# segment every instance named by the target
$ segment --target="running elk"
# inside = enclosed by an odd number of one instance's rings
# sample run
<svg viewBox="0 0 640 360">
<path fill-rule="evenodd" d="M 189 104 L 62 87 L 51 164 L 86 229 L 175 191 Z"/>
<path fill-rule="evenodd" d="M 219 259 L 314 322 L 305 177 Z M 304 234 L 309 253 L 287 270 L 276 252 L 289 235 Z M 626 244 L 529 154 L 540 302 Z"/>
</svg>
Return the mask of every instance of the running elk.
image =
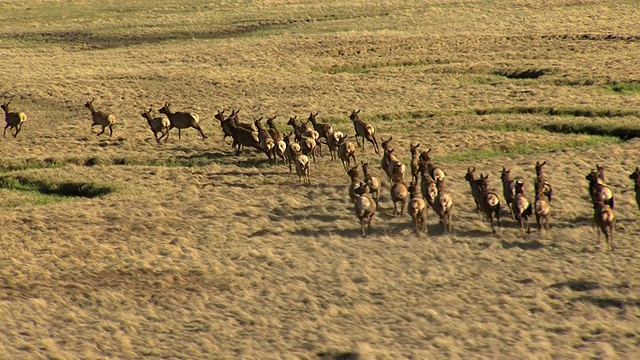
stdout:
<svg viewBox="0 0 640 360">
<path fill-rule="evenodd" d="M 639 209 L 640 211 L 640 168 L 636 167 L 635 171 L 630 174 L 629 178 L 634 181 L 634 186 L 636 201 Z"/>
<path fill-rule="evenodd" d="M 93 123 L 92 121 L 91 130 L 93 133 L 93 127 L 97 125 L 102 127 L 101 131 L 96 135 L 99 136 L 104 133 L 108 126 L 110 133 L 109 137 L 111 137 L 113 132 L 113 127 L 116 122 L 116 118 L 115 115 L 105 112 L 100 111 L 96 111 L 93 104 L 94 99 L 93 99 L 84 104 L 85 107 L 90 110 L 92 117 Z"/>
<path fill-rule="evenodd" d="M 357 110 L 353 110 L 350 116 L 349 116 L 353 123 L 356 134 L 356 143 L 359 145 L 358 137 L 362 137 L 362 149 L 364 150 L 365 139 L 373 145 L 375 153 L 378 155 L 380 154 L 379 143 L 379 136 L 375 133 L 375 129 L 372 124 L 364 122 L 364 121 L 359 119 L 359 114 L 361 109 Z"/>
<path fill-rule="evenodd" d="M 480 207 L 483 211 L 491 223 L 492 231 L 495 235 L 496 231 L 494 224 L 494 215 L 497 222 L 498 228 L 500 228 L 500 212 L 501 208 L 500 204 L 500 200 L 497 194 L 492 191 L 488 179 L 489 175 L 484 176 L 481 174 L 479 179 L 477 180 L 481 196 L 479 203 Z"/>
<path fill-rule="evenodd" d="M 170 108 L 171 104 L 167 102 L 163 107 L 157 111 L 164 114 L 169 118 L 170 124 L 169 131 L 174 128 L 178 128 L 178 134 L 179 140 L 181 137 L 181 129 L 193 128 L 199 131 L 204 141 L 207 137 L 203 132 L 199 124 L 199 117 L 197 114 L 189 112 L 172 112 Z M 95 116 L 94 119 L 95 122 Z M 104 126 L 103 129 L 104 132 Z"/>
<path fill-rule="evenodd" d="M 541 190 L 546 197 L 548 202 L 550 203 L 552 199 L 553 189 L 550 183 L 546 174 L 543 169 L 547 162 L 545 161 L 541 163 L 537 161 L 535 167 L 536 177 L 535 182 L 536 186 L 542 186 Z M 538 190 L 536 187 L 536 193 Z"/>
<path fill-rule="evenodd" d="M 15 139 L 21 130 L 22 125 L 27 121 L 27 115 L 23 112 L 16 112 L 10 111 L 9 107 L 13 99 L 9 99 L 8 101 L 0 105 L 5 114 L 6 125 L 4 129 L 3 136 L 6 136 L 6 132 L 8 128 L 15 129 L 15 133 L 12 135 Z"/>
<path fill-rule="evenodd" d="M 165 142 L 168 141 L 168 134 L 170 123 L 168 119 L 164 117 L 153 117 L 152 112 L 153 110 L 150 108 L 149 110 L 142 113 L 142 117 L 145 118 L 150 128 L 151 129 L 158 144 L 161 144 L 160 140 L 166 136 Z M 162 134 L 158 137 L 158 133 Z"/>
<path fill-rule="evenodd" d="M 410 185 L 408 190 L 410 195 L 410 200 L 408 206 L 408 211 L 413 221 L 415 228 L 415 232 L 419 233 L 420 231 L 428 233 L 427 222 L 427 205 L 421 194 L 420 190 L 416 181 L 412 181 Z"/>
</svg>

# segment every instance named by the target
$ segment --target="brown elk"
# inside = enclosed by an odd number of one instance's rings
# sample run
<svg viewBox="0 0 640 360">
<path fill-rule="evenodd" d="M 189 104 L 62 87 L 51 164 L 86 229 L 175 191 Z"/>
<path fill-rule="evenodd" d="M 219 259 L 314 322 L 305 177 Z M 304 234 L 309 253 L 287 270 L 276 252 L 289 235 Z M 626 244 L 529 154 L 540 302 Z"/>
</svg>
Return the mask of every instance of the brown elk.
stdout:
<svg viewBox="0 0 640 360">
<path fill-rule="evenodd" d="M 170 123 L 168 119 L 164 117 L 153 117 L 152 112 L 153 111 L 151 108 L 147 111 L 145 111 L 140 115 L 145 118 L 150 128 L 151 129 L 158 144 L 161 144 L 160 140 L 168 133 L 169 129 Z M 168 135 L 165 140 L 165 142 L 168 141 Z M 158 137 L 158 133 L 162 134 Z"/>
<path fill-rule="evenodd" d="M 428 208 L 426 203 L 422 196 L 421 192 L 416 181 L 412 181 L 410 185 L 408 190 L 410 195 L 410 199 L 408 205 L 408 211 L 412 219 L 415 228 L 415 232 L 418 233 L 421 231 L 428 232 L 427 223 L 427 212 Z"/>
<path fill-rule="evenodd" d="M 516 196 L 514 187 L 515 181 L 511 176 L 510 171 L 503 167 L 501 174 L 501 179 L 503 186 L 503 194 L 506 203 L 509 209 L 512 219 L 516 220 L 514 213 L 513 204 Z"/>
<path fill-rule="evenodd" d="M 318 132 L 320 138 L 324 138 L 327 141 L 331 133 L 333 133 L 333 129 L 331 125 L 327 123 L 318 123 L 316 119 L 319 113 L 317 111 L 315 114 L 311 112 L 307 121 L 312 123 L 314 130 Z"/>
<path fill-rule="evenodd" d="M 634 181 L 634 188 L 635 192 L 636 200 L 639 210 L 640 210 L 640 168 L 636 167 L 635 171 L 630 174 L 629 178 Z"/>
<path fill-rule="evenodd" d="M 400 215 L 404 215 L 404 211 L 407 206 L 409 199 L 409 194 L 407 185 L 404 179 L 400 178 L 392 179 L 393 183 L 390 190 L 391 197 L 394 207 L 393 215 L 397 216 Z M 400 203 L 400 211 L 397 210 L 398 203 Z"/>
<path fill-rule="evenodd" d="M 356 143 L 359 145 L 358 137 L 362 137 L 362 150 L 364 147 L 365 139 L 373 145 L 375 153 L 378 155 L 380 154 L 379 143 L 379 136 L 375 133 L 375 129 L 372 124 L 364 122 L 364 121 L 359 119 L 359 114 L 361 109 L 357 110 L 353 110 L 350 116 L 349 116 L 352 121 L 353 122 L 356 134 Z"/>
<path fill-rule="evenodd" d="M 515 220 L 518 222 L 521 231 L 521 235 L 524 235 L 525 229 L 525 222 L 526 224 L 526 229 L 527 233 L 530 233 L 530 218 L 533 214 L 533 204 L 529 201 L 524 193 L 524 183 L 521 180 L 515 181 L 515 193 L 512 205 Z"/>
<path fill-rule="evenodd" d="M 104 133 L 108 126 L 110 133 L 109 137 L 111 137 L 113 132 L 113 127 L 116 122 L 116 116 L 112 114 L 105 112 L 95 110 L 93 103 L 94 99 L 92 99 L 83 105 L 90 110 L 92 117 L 92 121 L 91 130 L 93 133 L 93 127 L 97 125 L 102 127 L 101 131 L 96 135 L 99 136 Z"/>
<path fill-rule="evenodd" d="M 608 247 L 609 251 L 613 252 L 614 248 L 614 239 L 615 217 L 613 209 L 608 205 L 604 203 L 600 198 L 594 205 L 594 221 L 597 229 L 598 237 L 598 244 L 601 241 L 600 236 L 600 232 L 604 233 L 606 242 Z"/>
<path fill-rule="evenodd" d="M 441 223 L 442 223 L 444 232 L 451 232 L 453 229 L 452 223 L 453 209 L 453 199 L 451 195 L 445 190 L 445 179 L 439 179 L 436 181 L 437 195 L 432 206 L 437 214 L 439 215 Z"/>
<path fill-rule="evenodd" d="M 420 156 L 419 151 L 420 143 L 415 144 L 411 143 L 410 146 L 411 161 L 410 166 L 411 174 L 413 182 L 414 181 L 418 181 L 420 170 Z"/>
<path fill-rule="evenodd" d="M 499 229 L 500 227 L 500 211 L 501 209 L 500 200 L 497 194 L 492 191 L 488 179 L 489 175 L 484 176 L 483 174 L 480 174 L 480 178 L 477 180 L 481 195 L 479 203 L 480 207 L 486 215 L 490 222 L 491 223 L 492 231 L 495 235 L 496 231 L 494 224 L 494 215 Z"/>
<path fill-rule="evenodd" d="M 351 142 L 346 140 L 348 135 L 342 135 L 338 142 L 338 156 L 341 160 L 346 172 L 350 168 L 351 164 L 351 159 L 353 159 L 354 166 L 357 164 L 356 157 L 355 158 L 356 145 Z"/>
<path fill-rule="evenodd" d="M 368 162 L 363 162 L 361 166 L 363 172 L 364 180 L 369 187 L 371 194 L 377 205 L 379 205 L 379 199 L 381 187 L 381 183 L 379 179 L 371 174 L 371 171 Z"/>
<path fill-rule="evenodd" d="M 465 175 L 465 180 L 469 181 L 472 196 L 476 205 L 475 211 L 480 215 L 480 207 L 481 193 L 479 187 L 478 178 L 476 178 L 475 171 L 476 171 L 475 167 L 468 167 L 467 173 Z"/>
<path fill-rule="evenodd" d="M 179 140 L 181 137 L 181 129 L 193 128 L 199 131 L 204 141 L 207 137 L 203 132 L 199 124 L 200 119 L 198 115 L 194 113 L 190 112 L 172 112 L 170 108 L 171 104 L 167 102 L 163 107 L 158 110 L 158 112 L 164 114 L 169 118 L 170 124 L 169 131 L 174 128 L 178 128 L 178 134 Z M 102 130 L 104 133 L 104 124 Z"/>
<path fill-rule="evenodd" d="M 534 208 L 538 230 L 540 233 L 544 227 L 545 232 L 549 228 L 550 216 L 550 204 L 548 201 L 548 197 L 544 193 L 544 184 L 536 183 L 535 188 L 535 197 Z"/>
<path fill-rule="evenodd" d="M 445 174 L 443 170 L 432 163 L 431 153 L 432 149 L 430 147 L 428 150 L 424 151 L 420 154 L 420 171 L 424 173 L 425 171 L 435 180 L 433 181 L 438 181 L 438 179 L 445 179 Z"/>
<path fill-rule="evenodd" d="M 613 209 L 614 207 L 614 198 L 613 193 L 610 187 L 603 182 L 602 177 L 599 176 L 600 170 L 593 170 L 585 176 L 585 179 L 589 181 L 589 193 L 593 204 L 595 205 L 597 201 L 602 201 Z"/>
<path fill-rule="evenodd" d="M 5 114 L 6 125 L 4 129 L 3 136 L 6 136 L 6 132 L 9 127 L 15 129 L 15 133 L 12 135 L 15 139 L 21 130 L 22 125 L 27 121 L 27 115 L 23 112 L 16 112 L 10 111 L 9 107 L 13 99 L 11 99 L 6 102 L 0 105 Z"/>
<path fill-rule="evenodd" d="M 362 235 L 364 238 L 371 230 L 371 223 L 376 211 L 377 207 L 376 203 L 368 193 L 368 186 L 363 186 L 358 189 L 357 194 L 356 192 L 357 197 L 354 202 L 354 211 L 360 222 Z M 367 227 L 365 231 L 365 223 L 367 223 Z"/>
<path fill-rule="evenodd" d="M 543 168 L 547 164 L 547 160 L 541 163 L 536 160 L 535 170 L 536 174 L 535 185 L 538 186 L 542 186 L 542 190 L 543 194 L 547 197 L 547 201 L 550 203 L 552 199 L 553 189 Z M 536 187 L 536 192 L 538 191 Z"/>
</svg>

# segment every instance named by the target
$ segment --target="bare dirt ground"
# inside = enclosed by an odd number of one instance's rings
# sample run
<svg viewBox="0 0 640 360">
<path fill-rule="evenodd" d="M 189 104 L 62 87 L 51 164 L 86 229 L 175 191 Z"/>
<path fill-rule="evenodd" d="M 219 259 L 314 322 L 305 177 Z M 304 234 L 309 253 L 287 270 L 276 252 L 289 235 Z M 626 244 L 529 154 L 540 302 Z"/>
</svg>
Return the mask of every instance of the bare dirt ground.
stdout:
<svg viewBox="0 0 640 360">
<path fill-rule="evenodd" d="M 30 117 L 18 136 L 0 138 L 0 319 L 0 359 L 199 358 L 294 359 L 571 358 L 633 359 L 640 357 L 640 261 L 634 246 L 640 235 L 639 212 L 629 174 L 640 164 L 640 75 L 637 1 L 421 1 L 366 2 L 248 1 L 113 1 L 5 1 L 0 4 L 0 59 L 2 100 L 13 97 L 12 108 Z M 409 216 L 393 217 L 388 183 L 370 146 L 357 152 L 358 161 L 369 161 L 385 185 L 370 236 L 363 238 L 348 195 L 349 180 L 340 162 L 324 157 L 311 166 L 311 186 L 301 186 L 285 165 L 269 165 L 265 155 L 248 150 L 236 157 L 213 115 L 220 109 L 240 109 L 241 121 L 276 114 L 282 131 L 290 115 L 305 119 L 312 111 L 341 131 L 354 134 L 348 115 L 355 108 L 386 138 L 390 135 L 402 161 L 408 164 L 410 141 L 432 149 L 435 162 L 445 170 L 454 203 L 454 233 L 443 234 L 433 211 L 428 212 L 429 234 L 415 235 Z M 469 165 L 490 176 L 492 187 L 502 195 L 499 173 L 504 166 L 523 181 L 531 199 L 535 162 L 543 160 L 555 190 L 550 231 L 540 234 L 536 228 L 524 238 L 504 207 L 501 229 L 497 234 L 478 216 L 464 175 Z M 609 253 L 597 240 L 585 175 L 598 164 L 604 165 L 616 200 L 615 252 Z M 191 128 L 158 147 L 140 112 L 151 107 L 158 109 L 167 101 L 174 109 L 198 112 L 207 141 Z M 91 116 L 83 104 L 90 99 L 119 118 L 112 138 L 90 132 Z"/>
</svg>

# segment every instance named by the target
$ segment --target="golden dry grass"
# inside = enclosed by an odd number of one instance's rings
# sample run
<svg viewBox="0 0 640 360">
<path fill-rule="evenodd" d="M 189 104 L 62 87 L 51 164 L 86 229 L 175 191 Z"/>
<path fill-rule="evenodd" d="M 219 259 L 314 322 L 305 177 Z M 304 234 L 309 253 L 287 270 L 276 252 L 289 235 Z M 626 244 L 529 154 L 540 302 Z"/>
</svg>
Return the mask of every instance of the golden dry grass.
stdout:
<svg viewBox="0 0 640 360">
<path fill-rule="evenodd" d="M 0 138 L 0 180 L 37 179 L 47 186 L 71 182 L 108 186 L 114 192 L 90 199 L 44 195 L 28 187 L 0 189 L 1 244 L 0 267 L 0 358 L 239 358 L 256 359 L 337 357 L 351 352 L 363 359 L 434 358 L 638 358 L 640 341 L 640 281 L 635 244 L 640 235 L 639 215 L 628 174 L 640 164 L 639 139 L 548 131 L 562 126 L 617 135 L 612 129 L 639 132 L 638 1 L 394 1 L 239 1 L 41 1 L 0 2 L 1 92 L 14 97 L 13 108 L 30 116 L 18 138 Z M 347 113 L 356 107 L 384 136 L 391 135 L 403 161 L 409 162 L 409 141 L 420 141 L 446 171 L 455 203 L 454 234 L 442 235 L 433 211 L 429 213 L 429 236 L 413 234 L 410 217 L 393 218 L 387 185 L 369 237 L 362 238 L 348 198 L 348 179 L 340 163 L 324 158 L 311 168 L 312 186 L 300 186 L 284 166 L 270 166 L 263 155 L 248 151 L 235 158 L 213 115 L 220 109 L 241 108 L 241 120 L 277 113 L 283 130 L 287 117 L 320 110 L 320 120 L 353 134 Z M 557 196 L 552 204 L 552 229 L 541 237 L 536 230 L 523 238 L 504 208 L 501 231 L 493 237 L 489 225 L 474 213 L 468 184 L 462 178 L 470 165 L 487 174 L 500 194 L 499 170 L 505 166 L 524 179 L 531 197 L 534 163 L 544 159 Z M 597 243 L 584 176 L 597 163 L 604 164 L 616 197 L 616 251 L 611 255 Z M 151 105 L 157 110 L 164 102 L 200 114 L 206 142 L 192 129 L 158 147 L 140 113 Z M 93 96 L 97 108 L 112 111 L 119 119 L 112 139 L 89 133 L 90 114 L 82 105 Z M 369 147 L 357 157 L 377 165 L 380 160 Z"/>
</svg>

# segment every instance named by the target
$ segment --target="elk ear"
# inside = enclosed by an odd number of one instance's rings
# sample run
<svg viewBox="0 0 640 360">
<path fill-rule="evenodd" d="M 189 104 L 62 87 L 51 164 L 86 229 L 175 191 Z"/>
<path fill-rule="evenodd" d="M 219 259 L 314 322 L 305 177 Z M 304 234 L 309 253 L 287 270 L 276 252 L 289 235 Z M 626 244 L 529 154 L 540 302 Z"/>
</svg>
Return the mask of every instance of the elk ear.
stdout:
<svg viewBox="0 0 640 360">
<path fill-rule="evenodd" d="M 361 109 L 359 109 L 355 112 L 357 113 L 360 113 Z"/>
<path fill-rule="evenodd" d="M 420 147 L 420 143 L 418 143 L 414 146 L 417 148 Z"/>
<path fill-rule="evenodd" d="M 297 115 L 295 115 L 292 119 L 296 120 L 297 119 Z"/>
<path fill-rule="evenodd" d="M 318 116 L 319 112 L 316 112 L 314 116 Z"/>
<path fill-rule="evenodd" d="M 547 161 L 546 160 L 541 164 L 542 166 L 546 165 Z"/>
</svg>

